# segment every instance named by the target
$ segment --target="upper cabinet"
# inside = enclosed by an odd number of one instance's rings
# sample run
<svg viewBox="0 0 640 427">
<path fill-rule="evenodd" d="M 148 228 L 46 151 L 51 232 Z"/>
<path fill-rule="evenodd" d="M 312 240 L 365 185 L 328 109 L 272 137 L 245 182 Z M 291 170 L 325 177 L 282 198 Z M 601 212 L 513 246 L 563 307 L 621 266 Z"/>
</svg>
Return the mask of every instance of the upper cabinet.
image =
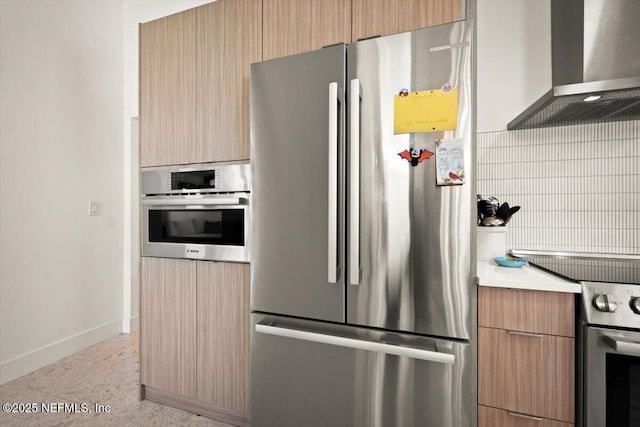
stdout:
<svg viewBox="0 0 640 427">
<path fill-rule="evenodd" d="M 261 61 L 262 41 L 262 0 L 219 0 L 206 5 L 141 25 L 140 36 L 140 161 L 142 167 L 222 161 L 249 159 L 249 77 L 250 63 Z"/>
<path fill-rule="evenodd" d="M 384 36 L 465 19 L 465 0 L 352 0 L 352 41 L 375 36 Z"/>
<path fill-rule="evenodd" d="M 197 8 L 197 79 L 198 83 L 196 120 L 197 140 L 196 162 L 224 161 L 249 159 L 249 118 L 250 64 L 262 60 L 262 0 L 220 0 Z"/>
<path fill-rule="evenodd" d="M 318 49 L 326 46 L 378 35 L 387 35 L 463 19 L 465 0 L 218 0 L 193 9 L 143 24 L 140 29 L 140 166 L 144 167 L 241 160 L 249 159 L 249 119 L 250 63 Z"/>
<path fill-rule="evenodd" d="M 266 60 L 319 49 L 325 46 L 337 43 L 348 43 L 351 38 L 351 0 L 263 0 L 264 30 L 264 47 L 263 58 Z"/>
<path fill-rule="evenodd" d="M 140 26 L 140 112 L 141 166 L 148 166 L 191 163 L 196 146 L 195 134 L 196 102 L 196 10 L 192 9 L 145 24 Z"/>
</svg>

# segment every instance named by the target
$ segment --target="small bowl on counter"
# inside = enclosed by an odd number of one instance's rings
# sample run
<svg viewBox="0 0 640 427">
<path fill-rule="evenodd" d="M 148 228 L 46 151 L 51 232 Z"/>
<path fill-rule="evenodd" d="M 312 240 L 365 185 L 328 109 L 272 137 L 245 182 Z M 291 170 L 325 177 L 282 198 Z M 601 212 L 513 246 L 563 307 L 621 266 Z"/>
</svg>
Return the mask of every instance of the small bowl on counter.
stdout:
<svg viewBox="0 0 640 427">
<path fill-rule="evenodd" d="M 508 256 L 502 257 L 493 257 L 494 261 L 500 266 L 514 268 L 520 268 L 529 264 L 527 261 L 519 258 Z"/>
</svg>

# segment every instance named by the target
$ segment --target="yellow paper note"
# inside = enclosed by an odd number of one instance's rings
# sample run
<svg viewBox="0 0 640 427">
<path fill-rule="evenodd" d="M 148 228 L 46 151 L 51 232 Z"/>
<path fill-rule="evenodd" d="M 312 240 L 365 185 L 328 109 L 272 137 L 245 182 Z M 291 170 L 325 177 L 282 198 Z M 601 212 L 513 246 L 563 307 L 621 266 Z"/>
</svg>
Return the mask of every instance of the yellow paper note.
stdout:
<svg viewBox="0 0 640 427">
<path fill-rule="evenodd" d="M 457 129 L 458 103 L 457 88 L 453 88 L 446 92 L 441 89 L 415 92 L 411 92 L 405 96 L 395 95 L 394 102 L 394 134 L 426 132 L 434 132 Z"/>
</svg>

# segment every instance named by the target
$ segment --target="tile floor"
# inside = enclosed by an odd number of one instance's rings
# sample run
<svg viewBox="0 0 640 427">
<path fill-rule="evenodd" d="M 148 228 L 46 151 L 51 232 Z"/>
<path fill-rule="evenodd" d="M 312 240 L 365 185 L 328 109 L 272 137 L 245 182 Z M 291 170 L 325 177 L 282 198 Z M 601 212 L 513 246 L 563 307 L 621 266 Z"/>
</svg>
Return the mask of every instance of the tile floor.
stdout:
<svg viewBox="0 0 640 427">
<path fill-rule="evenodd" d="M 20 378 L 0 386 L 0 404 L 11 403 L 37 403 L 39 413 L 6 413 L 0 410 L 0 426 L 38 427 L 45 426 L 159 426 L 230 427 L 226 424 L 153 402 L 138 400 L 138 337 L 136 333 L 129 335 L 123 334 L 86 349 Z M 88 413 L 65 413 L 61 404 L 59 413 L 44 413 L 40 411 L 42 403 L 49 404 L 77 403 L 80 411 L 84 402 L 92 412 Z M 109 413 L 99 413 L 93 412 L 95 404 L 110 405 Z"/>
</svg>

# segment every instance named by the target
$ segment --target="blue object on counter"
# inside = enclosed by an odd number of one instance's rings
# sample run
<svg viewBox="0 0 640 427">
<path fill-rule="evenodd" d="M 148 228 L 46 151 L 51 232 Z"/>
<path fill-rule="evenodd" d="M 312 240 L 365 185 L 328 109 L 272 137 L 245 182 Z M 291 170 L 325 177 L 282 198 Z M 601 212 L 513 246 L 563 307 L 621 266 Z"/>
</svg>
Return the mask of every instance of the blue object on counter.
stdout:
<svg viewBox="0 0 640 427">
<path fill-rule="evenodd" d="M 525 260 L 514 257 L 494 257 L 494 261 L 499 265 L 501 266 L 515 268 L 519 268 L 526 265 L 530 264 Z"/>
</svg>

